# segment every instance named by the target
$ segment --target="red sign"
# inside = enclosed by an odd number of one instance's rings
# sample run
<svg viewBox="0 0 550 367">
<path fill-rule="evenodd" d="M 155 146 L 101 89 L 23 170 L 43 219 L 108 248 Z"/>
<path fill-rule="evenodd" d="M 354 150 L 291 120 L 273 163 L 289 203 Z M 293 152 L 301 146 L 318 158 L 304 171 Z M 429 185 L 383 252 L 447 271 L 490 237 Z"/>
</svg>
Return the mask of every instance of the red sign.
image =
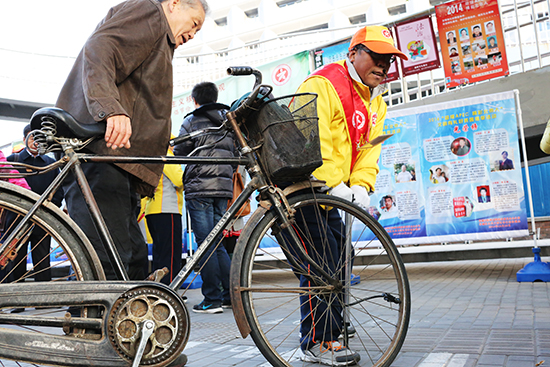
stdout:
<svg viewBox="0 0 550 367">
<path fill-rule="evenodd" d="M 497 0 L 459 0 L 439 5 L 435 7 L 440 39 L 445 75 L 446 87 L 449 88 L 502 76 L 509 75 L 509 70 L 505 50 L 503 33 L 501 23 L 498 2 Z"/>
<path fill-rule="evenodd" d="M 401 63 L 404 76 L 412 75 L 431 70 L 436 69 L 440 67 L 440 61 L 436 39 L 430 15 L 422 18 L 398 24 L 395 28 L 397 39 L 398 48 L 408 56 L 408 60 L 401 60 Z"/>
<path fill-rule="evenodd" d="M 276 68 L 275 69 L 272 74 L 272 79 L 273 83 L 277 86 L 281 86 L 287 83 L 290 79 L 292 72 L 291 74 L 291 69 L 289 65 L 283 64 L 281 65 L 280 65 Z"/>
</svg>

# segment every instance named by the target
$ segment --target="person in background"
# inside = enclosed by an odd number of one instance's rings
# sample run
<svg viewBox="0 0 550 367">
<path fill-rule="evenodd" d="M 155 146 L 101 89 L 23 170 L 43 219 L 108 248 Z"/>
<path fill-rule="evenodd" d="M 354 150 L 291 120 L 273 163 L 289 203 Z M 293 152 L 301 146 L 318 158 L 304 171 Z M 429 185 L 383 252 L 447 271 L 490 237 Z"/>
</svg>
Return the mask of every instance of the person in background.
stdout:
<svg viewBox="0 0 550 367">
<path fill-rule="evenodd" d="M 435 175 L 432 180 L 432 182 L 437 184 L 441 183 L 445 183 L 446 181 L 445 176 L 441 173 L 443 173 L 443 171 L 439 166 L 435 171 Z"/>
<path fill-rule="evenodd" d="M 460 138 L 459 141 L 459 146 L 456 152 L 456 155 L 461 156 L 467 155 L 471 147 L 469 147 L 465 138 Z"/>
<path fill-rule="evenodd" d="M 473 27 L 472 37 L 477 38 L 482 37 L 481 27 L 478 25 L 477 25 Z"/>
<path fill-rule="evenodd" d="M 206 237 L 222 217 L 233 194 L 233 173 L 236 168 L 229 165 L 196 165 L 190 164 L 185 167 L 184 181 L 186 208 L 191 220 L 191 225 L 198 247 L 202 244 Z M 223 308 L 231 306 L 229 291 L 229 280 L 230 258 L 220 239 L 214 239 L 218 246 L 211 247 L 200 261 L 202 284 L 201 290 L 204 297 L 203 301 L 193 307 L 193 312 L 214 314 L 223 312 Z M 203 82 L 194 86 L 191 93 L 196 109 L 184 118 L 179 135 L 185 135 L 198 130 L 211 127 L 218 127 L 223 123 L 225 114 L 229 107 L 225 105 L 217 103 L 218 90 L 215 84 L 210 82 Z M 196 156 L 219 157 L 233 157 L 236 151 L 235 142 L 232 134 L 224 136 L 222 132 L 200 135 L 174 147 L 174 155 L 179 156 L 187 156 L 196 151 Z M 206 147 L 205 149 L 195 150 L 200 147 Z"/>
<path fill-rule="evenodd" d="M 168 286 L 180 270 L 182 266 L 182 237 L 183 233 L 182 226 L 183 194 L 183 171 L 180 164 L 168 164 L 164 166 L 163 174 L 152 198 L 147 197 L 143 198 L 141 203 L 145 216 L 146 223 L 153 242 L 152 253 L 152 270 L 167 268 L 169 273 L 160 281 Z M 167 153 L 168 156 L 174 156 L 170 148 Z"/>
<path fill-rule="evenodd" d="M 456 37 L 454 31 L 449 31 L 447 34 L 447 43 L 450 44 L 455 44 L 456 42 Z"/>
<path fill-rule="evenodd" d="M 381 148 L 380 144 L 364 151 L 358 148 L 382 134 L 387 107 L 382 98 L 385 88 L 384 82 L 390 67 L 396 56 L 406 60 L 407 56 L 396 48 L 389 29 L 382 26 L 367 26 L 356 32 L 351 40 L 346 59 L 326 65 L 309 76 L 298 89 L 298 93 L 316 93 L 318 97 L 317 104 L 323 165 L 312 173 L 315 178 L 326 181 L 330 194 L 356 203 L 367 209 L 370 203 L 369 192 L 374 190 Z M 342 306 L 334 301 L 330 306 L 324 301 L 310 294 L 300 296 L 301 304 L 300 346 L 303 352 L 301 358 L 308 362 L 341 365 L 355 364 L 360 360 L 360 355 L 337 341 L 345 326 L 349 335 L 354 331 L 343 323 Z M 338 264 L 325 260 L 329 253 L 342 255 L 342 235 L 335 230 L 342 221 L 337 211 L 325 209 L 327 213 L 321 214 L 334 229 L 328 246 L 320 246 L 325 235 L 301 220 L 297 220 L 297 225 L 306 226 L 313 237 L 311 241 L 321 247 L 313 249 L 310 253 L 316 253 L 322 258 L 318 263 L 325 265 L 327 271 L 334 274 Z M 295 218 L 315 218 L 316 214 L 311 208 Z M 308 285 L 308 277 L 299 274 L 301 287 Z"/>
<path fill-rule="evenodd" d="M 43 229 L 35 227 L 29 239 L 33 263 L 34 267 L 32 273 L 35 281 L 51 281 L 50 256 L 50 249 L 51 237 L 47 236 Z M 55 162 L 55 159 L 46 155 L 38 155 L 32 134 L 29 134 L 31 130 L 30 125 L 26 125 L 23 130 L 23 135 L 27 142 L 27 147 L 18 153 L 15 153 L 7 157 L 7 162 L 18 162 L 37 167 L 45 167 Z M 59 169 L 55 169 L 38 175 L 27 176 L 26 180 L 33 192 L 41 195 L 55 179 L 59 173 Z M 26 261 L 27 253 L 23 247 L 23 251 L 19 251 L 14 262 L 13 276 L 15 280 L 23 278 L 27 271 L 26 266 Z M 61 207 L 62 202 L 64 197 L 62 189 L 58 189 L 51 200 L 56 206 Z M 24 172 L 25 168 L 20 168 L 19 171 Z"/>
<path fill-rule="evenodd" d="M 407 169 L 406 165 L 402 165 L 401 168 L 401 172 L 398 173 L 396 177 L 396 181 L 399 183 L 409 182 L 412 181 L 413 178 L 411 173 L 407 171 Z"/>
<path fill-rule="evenodd" d="M 514 169 L 513 161 L 508 158 L 508 153 L 507 151 L 503 151 L 501 154 L 502 160 L 499 160 L 499 170 L 509 170 Z"/>
<path fill-rule="evenodd" d="M 384 196 L 383 199 L 384 205 L 383 212 L 392 212 L 396 209 L 394 205 L 393 199 L 391 196 L 387 195 L 388 196 Z"/>
<path fill-rule="evenodd" d="M 92 142 L 86 149 L 98 154 L 121 156 L 158 156 L 166 153 L 170 136 L 173 86 L 172 60 L 175 49 L 193 38 L 203 25 L 208 6 L 205 0 L 127 0 L 111 8 L 85 43 L 59 95 L 56 106 L 70 113 L 80 122 L 90 124 L 106 122 L 105 139 Z M 138 194 L 152 197 L 162 175 L 163 165 L 127 164 L 115 164 L 89 162 L 81 164 L 83 169 L 129 277 L 133 279 L 146 279 L 147 246 L 136 220 L 136 214 L 139 201 Z M 100 258 L 108 279 L 115 279 L 116 276 L 73 174 L 64 183 L 67 206 L 71 216 L 89 238 Z"/>
<path fill-rule="evenodd" d="M 25 178 L 11 178 L 7 179 L 0 179 L 3 181 L 11 183 L 26 189 L 32 190 L 31 189 L 27 182 Z M 11 173 L 15 174 L 19 172 L 18 171 L 14 169 L 11 165 L 1 164 L 0 165 L 0 171 L 3 173 Z M 0 162 L 7 162 L 6 158 L 3 152 L 0 149 Z"/>
<path fill-rule="evenodd" d="M 14 214 L 5 210 L 0 210 L 0 238 L 2 238 L 6 232 L 10 229 L 13 222 L 15 218 Z M 4 269 L 0 268 L 0 283 L 12 282 L 13 280 L 11 273 L 12 266 L 8 264 Z M 25 189 L 32 190 L 24 178 L 13 178 L 5 179 L 0 179 L 2 181 L 10 183 L 21 187 Z M 3 173 L 17 174 L 18 172 L 10 165 L 0 164 L 0 172 Z M 0 163 L 7 162 L 6 158 L 3 152 L 0 149 Z M 15 309 L 11 312 L 20 312 L 25 309 Z"/>
<path fill-rule="evenodd" d="M 486 203 L 490 202 L 490 195 L 488 195 L 488 191 L 487 188 L 483 187 L 482 186 L 479 190 L 478 202 L 481 203 Z"/>
<path fill-rule="evenodd" d="M 450 50 L 450 57 L 458 57 L 459 55 L 456 48 L 454 47 L 453 46 Z"/>
</svg>

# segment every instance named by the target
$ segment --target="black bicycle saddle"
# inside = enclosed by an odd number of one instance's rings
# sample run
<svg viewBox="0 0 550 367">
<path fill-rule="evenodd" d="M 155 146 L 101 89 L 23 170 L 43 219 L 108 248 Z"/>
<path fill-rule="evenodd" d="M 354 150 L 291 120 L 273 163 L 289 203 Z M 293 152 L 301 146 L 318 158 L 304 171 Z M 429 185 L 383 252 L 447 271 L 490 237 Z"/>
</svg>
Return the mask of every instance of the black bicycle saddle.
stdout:
<svg viewBox="0 0 550 367">
<path fill-rule="evenodd" d="M 56 124 L 56 132 L 55 136 L 59 137 L 72 138 L 86 139 L 98 136 L 104 136 L 106 129 L 106 122 L 100 122 L 93 124 L 84 124 L 79 122 L 69 113 L 59 108 L 53 107 L 46 107 L 35 111 L 30 120 L 31 130 L 38 130 L 42 128 L 43 121 L 50 121 Z"/>
</svg>

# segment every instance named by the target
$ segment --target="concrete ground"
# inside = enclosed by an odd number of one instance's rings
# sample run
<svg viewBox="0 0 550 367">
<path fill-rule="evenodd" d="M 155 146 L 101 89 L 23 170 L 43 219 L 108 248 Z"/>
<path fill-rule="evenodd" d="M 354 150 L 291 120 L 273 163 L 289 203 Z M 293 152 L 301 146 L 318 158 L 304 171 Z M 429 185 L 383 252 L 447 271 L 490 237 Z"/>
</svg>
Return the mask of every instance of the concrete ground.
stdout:
<svg viewBox="0 0 550 367">
<path fill-rule="evenodd" d="M 467 260 L 439 262 L 417 262 L 406 265 L 412 293 L 412 312 L 409 331 L 402 349 L 392 367 L 521 367 L 550 366 L 550 313 L 549 284 L 541 282 L 521 283 L 516 282 L 516 272 L 532 261 L 532 257 L 514 259 Z M 222 314 L 198 314 L 191 311 L 193 305 L 203 300 L 199 289 L 191 289 L 186 294 L 189 299 L 187 303 L 191 318 L 190 340 L 184 352 L 189 356 L 188 367 L 225 366 L 244 366 L 268 365 L 249 337 L 243 340 L 240 336 L 233 318 L 232 310 L 227 310 Z M 2 361 L 4 366 L 9 367 L 33 365 Z"/>
<path fill-rule="evenodd" d="M 410 328 L 401 352 L 392 367 L 519 367 L 550 366 L 550 313 L 549 284 L 541 282 L 523 283 L 516 282 L 516 272 L 534 259 L 532 258 L 416 263 L 406 265 L 411 288 L 412 304 Z M 191 312 L 191 328 L 190 341 L 185 350 L 189 358 L 188 367 L 216 366 L 253 366 L 266 362 L 251 342 L 240 338 L 231 310 L 227 310 L 222 314 L 198 314 Z M 202 300 L 199 289 L 188 291 L 188 308 Z"/>
</svg>

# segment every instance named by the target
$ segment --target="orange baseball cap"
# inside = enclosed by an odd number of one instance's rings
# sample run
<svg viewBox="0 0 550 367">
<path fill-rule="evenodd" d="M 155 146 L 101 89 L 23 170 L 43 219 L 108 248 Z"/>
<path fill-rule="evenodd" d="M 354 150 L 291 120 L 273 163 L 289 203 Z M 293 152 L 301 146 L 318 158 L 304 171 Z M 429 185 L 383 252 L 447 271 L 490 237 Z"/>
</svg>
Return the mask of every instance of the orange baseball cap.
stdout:
<svg viewBox="0 0 550 367">
<path fill-rule="evenodd" d="M 362 44 L 372 51 L 381 54 L 393 54 L 407 61 L 408 57 L 394 46 L 394 42 L 390 31 L 385 26 L 366 26 L 355 33 L 351 40 L 349 50 L 353 49 L 357 44 Z"/>
</svg>

